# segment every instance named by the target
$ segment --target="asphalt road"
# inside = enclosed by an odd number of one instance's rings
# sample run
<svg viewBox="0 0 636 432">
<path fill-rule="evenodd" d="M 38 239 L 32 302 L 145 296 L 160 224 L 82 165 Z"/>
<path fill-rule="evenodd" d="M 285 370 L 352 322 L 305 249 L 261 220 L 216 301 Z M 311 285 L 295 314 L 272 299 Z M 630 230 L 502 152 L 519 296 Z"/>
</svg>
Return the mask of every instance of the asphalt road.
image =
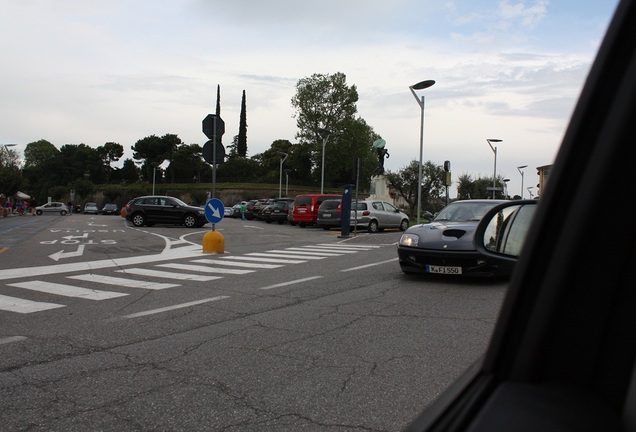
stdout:
<svg viewBox="0 0 636 432">
<path fill-rule="evenodd" d="M 362 233 L 343 240 L 338 232 L 230 219 L 215 225 L 226 241 L 223 255 L 202 253 L 202 237 L 211 228 L 195 229 L 166 226 L 139 229 L 128 226 L 119 216 L 72 215 L 0 219 L 0 406 L 2 430 L 55 431 L 396 431 L 401 429 L 483 353 L 507 285 L 504 281 L 468 280 L 444 277 L 426 278 L 403 275 L 397 263 L 396 246 L 400 231 L 371 235 Z"/>
</svg>

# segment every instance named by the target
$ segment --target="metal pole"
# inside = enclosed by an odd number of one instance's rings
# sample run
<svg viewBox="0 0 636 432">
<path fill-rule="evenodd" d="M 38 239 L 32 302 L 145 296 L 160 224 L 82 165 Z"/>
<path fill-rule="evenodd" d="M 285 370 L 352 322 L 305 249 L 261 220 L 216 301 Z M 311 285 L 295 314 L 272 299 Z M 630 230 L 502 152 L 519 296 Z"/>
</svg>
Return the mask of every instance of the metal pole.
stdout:
<svg viewBox="0 0 636 432">
<path fill-rule="evenodd" d="M 325 160 L 325 150 L 327 138 L 323 138 L 322 149 L 322 165 L 321 172 L 322 170 L 321 177 L 321 194 L 325 193 L 324 192 L 324 180 Z"/>
<path fill-rule="evenodd" d="M 282 198 L 282 171 L 283 159 L 282 156 L 280 161 L 279 176 L 279 198 Z"/>
<path fill-rule="evenodd" d="M 495 145 L 494 150 L 494 165 L 493 182 L 493 186 L 492 199 L 495 199 L 496 189 L 495 191 L 496 183 L 496 170 L 497 152 L 497 148 Z"/>
<path fill-rule="evenodd" d="M 421 110 L 421 119 L 420 138 L 419 161 L 418 185 L 417 206 L 417 224 L 420 224 L 421 206 L 421 192 L 423 173 L 423 142 L 424 120 L 424 114 L 425 98 L 422 94 L 420 106 Z"/>
</svg>

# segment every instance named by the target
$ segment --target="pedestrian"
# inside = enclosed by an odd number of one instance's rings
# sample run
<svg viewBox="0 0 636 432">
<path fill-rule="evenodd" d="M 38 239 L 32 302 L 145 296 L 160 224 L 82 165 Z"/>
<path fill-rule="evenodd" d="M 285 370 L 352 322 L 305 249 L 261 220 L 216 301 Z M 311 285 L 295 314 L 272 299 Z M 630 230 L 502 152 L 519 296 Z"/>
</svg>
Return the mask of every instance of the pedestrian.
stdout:
<svg viewBox="0 0 636 432">
<path fill-rule="evenodd" d="M 246 206 L 245 203 L 241 203 L 241 208 L 240 206 L 241 214 L 241 218 L 244 222 L 246 219 L 245 214 L 246 210 Z"/>
</svg>

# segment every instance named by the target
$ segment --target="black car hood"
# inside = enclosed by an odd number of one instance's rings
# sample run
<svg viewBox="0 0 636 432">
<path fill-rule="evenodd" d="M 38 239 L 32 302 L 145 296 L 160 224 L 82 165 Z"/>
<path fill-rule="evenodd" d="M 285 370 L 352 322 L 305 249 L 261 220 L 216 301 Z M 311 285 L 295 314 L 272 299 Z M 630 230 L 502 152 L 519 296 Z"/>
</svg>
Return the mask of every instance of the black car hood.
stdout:
<svg viewBox="0 0 636 432">
<path fill-rule="evenodd" d="M 426 249 L 455 250 L 469 251 L 474 250 L 473 241 L 474 233 L 478 225 L 478 221 L 461 222 L 453 222 L 435 221 L 430 223 L 414 226 L 408 229 L 405 233 L 416 234 L 419 236 L 418 248 Z"/>
</svg>

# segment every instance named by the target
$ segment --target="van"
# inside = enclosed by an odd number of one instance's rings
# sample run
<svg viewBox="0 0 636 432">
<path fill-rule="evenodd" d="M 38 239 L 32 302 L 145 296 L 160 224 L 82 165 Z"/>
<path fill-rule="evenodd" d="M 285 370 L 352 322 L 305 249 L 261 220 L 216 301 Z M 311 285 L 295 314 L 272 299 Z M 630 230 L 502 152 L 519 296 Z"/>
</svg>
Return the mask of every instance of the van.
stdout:
<svg viewBox="0 0 636 432">
<path fill-rule="evenodd" d="M 318 210 L 323 201 L 328 199 L 341 198 L 341 194 L 302 194 L 296 196 L 294 203 L 293 216 L 293 221 L 302 227 L 309 225 L 316 225 L 318 214 Z"/>
</svg>

